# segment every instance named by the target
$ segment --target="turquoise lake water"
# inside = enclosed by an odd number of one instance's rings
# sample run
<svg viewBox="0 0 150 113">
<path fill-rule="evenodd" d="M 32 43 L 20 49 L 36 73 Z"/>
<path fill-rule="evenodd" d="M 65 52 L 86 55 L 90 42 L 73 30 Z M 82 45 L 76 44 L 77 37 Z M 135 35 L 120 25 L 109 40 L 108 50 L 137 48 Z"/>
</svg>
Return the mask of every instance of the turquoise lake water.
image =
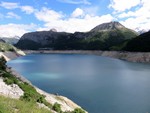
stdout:
<svg viewBox="0 0 150 113">
<path fill-rule="evenodd" d="M 21 74 L 26 78 L 32 82 L 32 84 L 50 93 L 57 93 L 61 95 L 65 96 L 69 98 L 81 106 L 85 109 L 90 113 L 150 113 L 150 64 L 134 63 L 119 60 L 110 58 L 92 55 L 67 54 L 32 54 L 30 55 L 24 56 L 14 60 L 8 61 L 7 65 L 11 67 Z"/>
</svg>

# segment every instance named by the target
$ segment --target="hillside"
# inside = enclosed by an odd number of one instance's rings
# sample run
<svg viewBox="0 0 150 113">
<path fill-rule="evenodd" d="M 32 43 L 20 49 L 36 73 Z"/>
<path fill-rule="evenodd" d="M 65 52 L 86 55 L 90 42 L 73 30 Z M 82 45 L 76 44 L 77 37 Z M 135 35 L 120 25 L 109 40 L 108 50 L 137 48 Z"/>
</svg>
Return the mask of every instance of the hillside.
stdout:
<svg viewBox="0 0 150 113">
<path fill-rule="evenodd" d="M 0 51 L 4 51 L 2 52 L 7 51 L 17 51 L 17 48 L 12 45 L 7 43 L 3 40 L 1 38 L 0 45 Z"/>
<path fill-rule="evenodd" d="M 150 31 L 145 33 L 144 33 L 131 40 L 129 40 L 125 47 L 122 49 L 126 51 L 139 52 L 149 52 L 150 50 Z"/>
<path fill-rule="evenodd" d="M 24 34 L 16 45 L 16 47 L 21 48 L 19 49 L 30 50 L 48 49 L 50 50 L 110 50 L 111 47 L 115 45 L 117 45 L 128 39 L 131 39 L 138 35 L 137 34 L 135 31 L 128 29 L 122 25 L 118 22 L 111 22 L 107 23 L 104 23 L 100 25 L 97 26 L 90 31 L 88 32 L 77 32 L 73 33 L 59 32 L 53 30 L 47 31 L 33 32 Z"/>
<path fill-rule="evenodd" d="M 0 57 L 3 56 L 7 61 L 11 59 L 18 58 L 16 57 L 24 55 L 26 54 L 22 51 L 18 49 L 12 45 L 5 42 L 4 40 L 0 39 Z"/>
</svg>

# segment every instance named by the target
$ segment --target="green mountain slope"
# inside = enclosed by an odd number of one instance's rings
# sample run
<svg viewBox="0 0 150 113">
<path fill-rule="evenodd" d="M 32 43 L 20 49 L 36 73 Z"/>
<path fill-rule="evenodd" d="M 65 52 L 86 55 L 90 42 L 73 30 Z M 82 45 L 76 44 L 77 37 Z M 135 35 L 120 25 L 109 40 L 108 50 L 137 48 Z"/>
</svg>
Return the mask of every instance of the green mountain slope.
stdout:
<svg viewBox="0 0 150 113">
<path fill-rule="evenodd" d="M 149 52 L 150 50 L 150 31 L 145 33 L 144 33 L 131 40 L 129 40 L 125 47 L 122 49 L 126 51 L 143 52 Z"/>
</svg>

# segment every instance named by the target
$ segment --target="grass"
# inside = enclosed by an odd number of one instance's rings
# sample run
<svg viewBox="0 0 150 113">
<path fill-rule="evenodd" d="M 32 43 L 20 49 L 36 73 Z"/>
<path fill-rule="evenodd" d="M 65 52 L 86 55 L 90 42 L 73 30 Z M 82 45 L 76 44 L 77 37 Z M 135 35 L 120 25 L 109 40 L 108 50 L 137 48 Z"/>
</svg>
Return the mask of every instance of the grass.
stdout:
<svg viewBox="0 0 150 113">
<path fill-rule="evenodd" d="M 48 110 L 43 108 L 39 108 L 37 104 L 33 102 L 22 101 L 20 100 L 9 98 L 5 98 L 7 97 L 0 96 L 0 113 L 53 113 Z"/>
<path fill-rule="evenodd" d="M 34 87 L 25 82 L 22 82 L 16 78 L 16 77 L 12 75 L 8 72 L 3 72 L 2 78 L 3 76 L 4 80 L 4 81 L 7 85 L 16 84 L 24 91 L 24 95 L 20 97 L 22 98 L 19 99 L 26 101 L 30 101 L 35 103 L 37 102 L 42 103 L 50 108 L 52 108 L 52 105 L 46 101 L 44 95 L 39 94 Z"/>
</svg>

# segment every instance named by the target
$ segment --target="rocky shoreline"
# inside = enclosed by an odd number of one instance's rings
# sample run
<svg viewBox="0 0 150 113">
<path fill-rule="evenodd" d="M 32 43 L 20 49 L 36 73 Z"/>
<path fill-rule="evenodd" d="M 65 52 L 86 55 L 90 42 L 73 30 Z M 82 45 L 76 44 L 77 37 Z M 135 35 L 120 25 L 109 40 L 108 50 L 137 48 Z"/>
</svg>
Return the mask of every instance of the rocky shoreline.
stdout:
<svg viewBox="0 0 150 113">
<path fill-rule="evenodd" d="M 117 59 L 124 60 L 132 62 L 146 63 L 150 63 L 150 52 L 133 52 L 117 51 L 103 51 L 95 50 L 91 51 L 87 50 L 62 50 L 64 51 L 58 50 L 41 50 L 35 51 L 31 50 L 27 50 L 23 52 L 27 53 L 25 54 L 39 53 L 54 54 L 52 53 L 57 54 L 87 54 L 96 55 L 108 57 L 115 58 Z"/>
<path fill-rule="evenodd" d="M 64 51 L 58 50 L 40 50 L 36 51 L 30 50 L 24 50 L 26 51 L 10 52 L 0 52 L 0 56 L 4 56 L 7 61 L 11 59 L 14 59 L 20 56 L 22 56 L 26 54 L 39 53 L 54 54 L 52 53 L 57 54 L 87 54 L 96 55 L 108 57 L 114 58 L 122 60 L 124 60 L 132 62 L 146 63 L 150 63 L 150 52 L 133 52 L 117 51 L 106 51 L 92 50 L 94 51 L 86 50 L 62 50 Z"/>
</svg>

